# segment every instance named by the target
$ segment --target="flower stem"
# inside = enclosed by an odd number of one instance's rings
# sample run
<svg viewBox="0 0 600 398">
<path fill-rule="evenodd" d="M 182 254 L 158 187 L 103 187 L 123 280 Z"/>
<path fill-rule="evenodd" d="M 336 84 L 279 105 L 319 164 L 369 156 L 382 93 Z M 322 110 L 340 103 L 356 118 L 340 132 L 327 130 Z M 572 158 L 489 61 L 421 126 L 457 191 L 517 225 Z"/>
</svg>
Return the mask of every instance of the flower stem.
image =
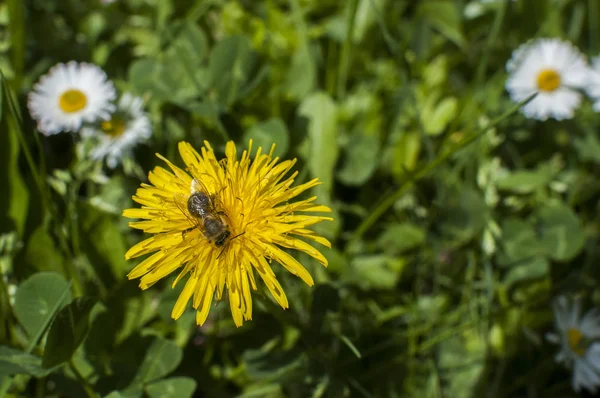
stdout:
<svg viewBox="0 0 600 398">
<path fill-rule="evenodd" d="M 533 99 L 538 94 L 533 94 L 528 98 L 511 108 L 506 112 L 497 118 L 488 123 L 489 124 L 477 132 L 465 138 L 449 150 L 441 154 L 434 160 L 426 164 L 408 177 L 396 191 L 382 201 L 359 226 L 348 243 L 348 247 L 352 247 L 355 242 L 402 196 L 413 186 L 415 182 L 427 176 L 431 171 L 444 162 L 451 156 L 458 151 L 482 136 L 486 132 L 517 111 L 524 105 Z"/>
</svg>

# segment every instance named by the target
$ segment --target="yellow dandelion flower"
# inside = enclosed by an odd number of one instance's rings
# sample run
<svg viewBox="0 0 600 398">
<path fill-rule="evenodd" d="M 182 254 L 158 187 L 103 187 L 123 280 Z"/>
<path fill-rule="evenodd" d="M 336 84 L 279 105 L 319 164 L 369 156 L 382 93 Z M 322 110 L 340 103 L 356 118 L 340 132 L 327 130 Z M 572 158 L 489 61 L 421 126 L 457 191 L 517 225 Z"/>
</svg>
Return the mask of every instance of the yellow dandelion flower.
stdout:
<svg viewBox="0 0 600 398">
<path fill-rule="evenodd" d="M 327 267 L 327 259 L 305 240 L 331 247 L 330 242 L 306 228 L 331 217 L 302 214 L 306 212 L 331 212 L 329 207 L 315 204 L 315 196 L 292 203 L 287 202 L 303 192 L 319 184 L 318 178 L 292 188 L 297 172 L 285 177 L 297 161 L 273 158 L 274 144 L 269 154 L 263 154 L 260 146 L 251 160 L 252 140 L 238 161 L 235 144 L 231 141 L 226 144 L 226 157 L 219 162 L 207 141 L 199 154 L 189 143 L 179 142 L 179 151 L 188 171 L 182 170 L 160 155 L 156 155 L 169 165 L 171 172 L 159 166 L 148 174 L 150 184 L 142 184 L 133 199 L 143 207 L 124 210 L 123 216 L 143 220 L 130 222 L 129 226 L 155 235 L 132 247 L 126 254 L 126 260 L 154 252 L 127 275 L 129 279 L 140 278 L 140 287 L 145 290 L 162 278 L 183 267 L 172 286 L 188 275 L 187 281 L 172 311 L 172 318 L 180 318 L 193 296 L 192 305 L 196 311 L 196 321 L 200 326 L 206 321 L 213 298 L 221 299 L 227 286 L 231 311 L 236 327 L 252 317 L 251 289 L 257 290 L 255 271 L 261 278 L 274 298 L 284 309 L 288 307 L 288 300 L 270 265 L 272 259 L 311 286 L 315 283 L 308 271 L 284 249 L 293 249 L 305 252 Z"/>
</svg>

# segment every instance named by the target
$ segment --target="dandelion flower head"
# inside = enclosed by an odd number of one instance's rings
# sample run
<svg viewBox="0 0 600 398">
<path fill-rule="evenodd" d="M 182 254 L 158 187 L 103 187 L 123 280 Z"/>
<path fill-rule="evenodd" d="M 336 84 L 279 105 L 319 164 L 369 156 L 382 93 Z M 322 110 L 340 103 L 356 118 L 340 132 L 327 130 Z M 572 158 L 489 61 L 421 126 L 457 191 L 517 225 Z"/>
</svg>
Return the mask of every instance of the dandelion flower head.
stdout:
<svg viewBox="0 0 600 398">
<path fill-rule="evenodd" d="M 560 120 L 572 118 L 582 99 L 581 91 L 587 83 L 589 74 L 589 67 L 585 58 L 578 49 L 568 42 L 557 39 L 541 38 L 521 45 L 513 54 L 506 67 L 509 74 L 506 84 L 506 88 L 514 102 L 520 102 L 537 92 L 536 97 L 524 106 L 522 110 L 526 117 L 539 120 L 545 120 L 549 118 Z"/>
<path fill-rule="evenodd" d="M 132 198 L 143 207 L 123 211 L 124 217 L 144 219 L 130 222 L 130 226 L 155 235 L 134 246 L 125 254 L 127 259 L 154 253 L 139 264 L 128 274 L 129 279 L 140 278 L 140 288 L 145 289 L 183 266 L 172 286 L 187 276 L 187 281 L 172 311 L 172 317 L 176 319 L 181 316 L 191 300 L 196 313 L 196 323 L 202 325 L 207 318 L 213 298 L 222 299 L 226 286 L 233 319 L 238 328 L 246 320 L 252 319 L 252 305 L 251 290 L 257 290 L 256 273 L 260 277 L 276 301 L 284 308 L 288 308 L 288 300 L 271 267 L 272 259 L 309 285 L 314 283 L 310 273 L 286 249 L 295 249 L 306 253 L 327 267 L 327 259 L 307 241 L 312 241 L 330 248 L 330 242 L 306 227 L 332 218 L 305 213 L 331 212 L 330 208 L 315 203 L 316 196 L 294 202 L 289 201 L 320 183 L 317 178 L 292 188 L 297 172 L 288 175 L 296 161 L 273 158 L 273 149 L 267 154 L 259 147 L 251 160 L 252 140 L 248 150 L 244 150 L 239 160 L 234 142 L 227 142 L 224 159 L 219 162 L 209 143 L 205 142 L 199 154 L 189 143 L 179 142 L 179 150 L 187 171 L 176 166 L 158 154 L 171 170 L 157 167 L 149 173 L 149 184 L 143 184 Z M 193 194 L 195 199 L 210 200 L 210 211 L 194 216 L 186 202 Z M 228 234 L 210 236 L 214 226 L 208 226 L 208 219 L 226 226 Z"/>
</svg>

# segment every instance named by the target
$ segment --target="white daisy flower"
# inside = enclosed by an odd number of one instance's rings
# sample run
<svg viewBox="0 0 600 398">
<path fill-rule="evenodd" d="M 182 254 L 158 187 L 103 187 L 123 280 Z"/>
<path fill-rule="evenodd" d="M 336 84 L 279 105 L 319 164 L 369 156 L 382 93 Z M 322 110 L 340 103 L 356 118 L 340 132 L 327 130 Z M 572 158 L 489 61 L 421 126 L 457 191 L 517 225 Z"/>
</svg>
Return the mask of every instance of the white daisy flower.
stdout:
<svg viewBox="0 0 600 398">
<path fill-rule="evenodd" d="M 590 310 L 582 318 L 580 314 L 581 310 L 579 300 L 575 301 L 572 306 L 565 297 L 560 297 L 553 303 L 553 308 L 558 334 L 551 333 L 547 335 L 548 340 L 561 345 L 561 349 L 555 358 L 557 362 L 562 363 L 573 370 L 572 388 L 578 393 L 582 387 L 595 394 L 600 382 L 600 342 L 596 340 L 600 338 L 600 312 L 596 309 Z"/>
<path fill-rule="evenodd" d="M 64 131 L 78 131 L 84 122 L 94 122 L 100 119 L 108 119 L 115 106 L 109 102 L 116 98 L 116 93 L 113 83 L 108 80 L 105 72 L 95 65 L 72 61 L 67 64 L 57 64 L 46 75 L 41 77 L 29 94 L 28 101 L 28 107 L 32 117 L 38 121 L 38 130 L 45 135 L 51 135 Z"/>
<path fill-rule="evenodd" d="M 91 154 L 92 158 L 97 159 L 106 159 L 107 165 L 111 168 L 115 168 L 118 164 L 122 156 L 127 153 L 138 143 L 146 140 L 151 136 L 152 132 L 150 122 L 148 117 L 143 110 L 143 103 L 141 98 L 132 96 L 130 93 L 125 93 L 121 97 L 117 105 L 117 109 L 112 115 L 110 119 L 102 122 L 96 126 L 84 127 L 81 132 L 83 137 L 91 137 L 98 140 L 97 145 L 92 149 Z"/>
<path fill-rule="evenodd" d="M 539 94 L 522 108 L 523 113 L 529 118 L 540 120 L 545 120 L 550 117 L 560 120 L 572 118 L 575 110 L 581 104 L 582 96 L 579 90 L 584 88 L 588 83 L 589 67 L 584 56 L 570 43 L 556 39 L 541 38 L 524 44 L 514 51 L 512 57 L 507 63 L 506 67 L 509 74 L 506 86 L 512 100 L 516 102 L 523 101 L 535 92 Z"/>
</svg>

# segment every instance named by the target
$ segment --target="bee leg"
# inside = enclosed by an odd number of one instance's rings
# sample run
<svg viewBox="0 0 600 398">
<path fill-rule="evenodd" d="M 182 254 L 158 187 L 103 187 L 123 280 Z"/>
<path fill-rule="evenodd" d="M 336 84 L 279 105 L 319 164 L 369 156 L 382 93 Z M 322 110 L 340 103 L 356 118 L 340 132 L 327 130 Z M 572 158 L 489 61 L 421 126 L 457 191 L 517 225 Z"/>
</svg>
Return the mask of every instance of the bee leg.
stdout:
<svg viewBox="0 0 600 398">
<path fill-rule="evenodd" d="M 221 251 L 217 257 L 217 261 L 223 253 L 225 249 L 225 246 L 223 246 L 223 249 L 222 247 Z"/>
</svg>

